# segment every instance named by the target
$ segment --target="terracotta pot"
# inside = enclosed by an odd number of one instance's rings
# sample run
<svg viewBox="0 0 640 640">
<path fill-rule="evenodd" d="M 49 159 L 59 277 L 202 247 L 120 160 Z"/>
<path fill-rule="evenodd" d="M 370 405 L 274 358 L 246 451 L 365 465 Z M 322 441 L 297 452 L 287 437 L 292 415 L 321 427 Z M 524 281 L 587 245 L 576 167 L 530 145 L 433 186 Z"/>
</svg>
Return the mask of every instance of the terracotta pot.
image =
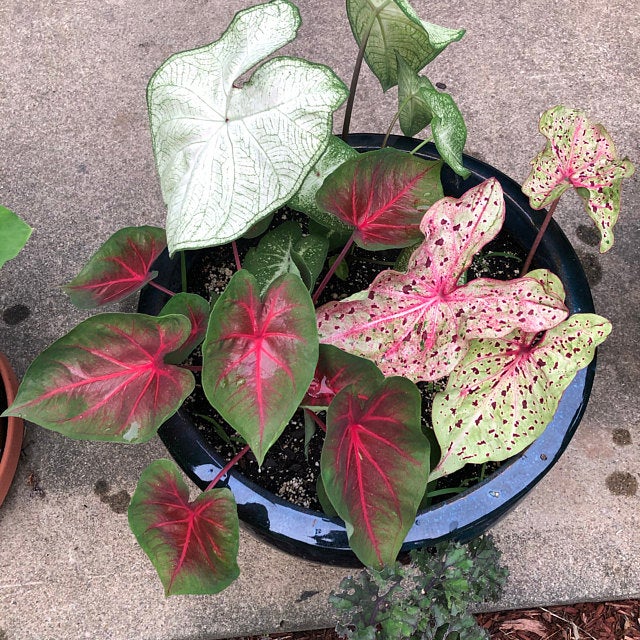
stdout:
<svg viewBox="0 0 640 640">
<path fill-rule="evenodd" d="M 463 542 L 481 534 L 499 520 L 522 499 L 551 468 L 563 453 L 579 424 L 587 404 L 595 371 L 595 361 L 579 372 L 564 394 L 554 418 L 543 434 L 524 452 L 504 463 L 494 474 L 455 497 L 419 512 L 402 548 L 403 554 L 416 547 L 429 546 L 446 539 L 454 538 Z M 312 560 L 341 565 L 358 564 L 349 547 L 343 521 L 292 504 L 258 486 L 234 469 L 222 482 L 233 491 L 240 518 L 257 533 L 281 549 Z M 464 165 L 472 172 L 470 178 L 464 180 L 444 166 L 442 176 L 445 195 L 459 197 L 468 189 L 491 177 L 498 177 L 505 193 L 506 213 L 505 228 L 524 250 L 531 245 L 545 213 L 532 210 L 519 185 L 496 169 L 466 155 Z M 192 422 L 187 411 L 183 407 L 159 429 L 159 435 L 176 461 L 198 486 L 204 489 L 226 462 L 215 452 Z M 572 314 L 593 312 L 593 304 L 587 279 L 575 251 L 557 224 L 552 221 L 536 254 L 533 268 L 548 268 L 559 276 L 566 290 L 566 304 Z M 171 290 L 180 290 L 180 258 L 170 260 L 166 251 L 153 266 L 159 273 L 157 282 Z M 146 287 L 140 297 L 139 312 L 157 315 L 169 297 L 154 288 Z M 383 137 L 378 135 L 357 134 L 350 136 L 349 143 L 361 152 L 379 147 Z M 412 150 L 420 141 L 392 135 L 388 145 L 407 151 Z M 417 155 L 429 159 L 438 157 L 434 145 L 429 143 Z M 187 252 L 187 270 L 191 263 L 196 252 Z"/>
<path fill-rule="evenodd" d="M 0 506 L 2 504 L 15 474 L 22 446 L 24 427 L 24 423 L 22 419 L 15 417 L 0 418 Z M 2 382 L 0 389 L 0 413 L 12 402 L 16 394 L 18 382 L 14 372 L 6 356 L 0 352 L 0 375 Z"/>
</svg>

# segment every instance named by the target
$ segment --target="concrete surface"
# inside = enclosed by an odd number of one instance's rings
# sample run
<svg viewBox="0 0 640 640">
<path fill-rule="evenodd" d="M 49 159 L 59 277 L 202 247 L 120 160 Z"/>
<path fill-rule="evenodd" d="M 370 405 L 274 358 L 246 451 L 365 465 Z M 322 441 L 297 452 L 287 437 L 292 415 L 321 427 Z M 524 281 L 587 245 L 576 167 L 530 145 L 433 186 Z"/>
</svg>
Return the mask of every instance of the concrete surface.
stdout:
<svg viewBox="0 0 640 640">
<path fill-rule="evenodd" d="M 162 224 L 164 214 L 153 163 L 145 106 L 145 86 L 153 70 L 171 53 L 215 40 L 243 2 L 239 0 L 105 0 L 97 3 L 86 0 L 2 0 L 0 14 L 0 202 L 20 213 L 36 229 L 26 250 L 0 273 L 0 342 L 21 375 L 35 354 L 86 316 L 72 307 L 59 289 L 112 232 L 126 224 Z M 227 637 L 251 632 L 320 627 L 331 624 L 326 595 L 346 572 L 298 562 L 243 534 L 240 580 L 219 597 L 164 597 L 152 568 L 129 532 L 123 507 L 146 463 L 165 454 L 159 441 L 133 447 L 73 442 L 31 426 L 15 484 L 0 512 L 0 639 L 5 640 L 111 639 L 186 640 Z M 625 184 L 616 247 L 606 256 L 599 256 L 578 198 L 567 197 L 558 209 L 559 220 L 576 245 L 588 269 L 598 310 L 614 322 L 614 334 L 602 348 L 592 401 L 579 432 L 560 463 L 520 507 L 493 530 L 513 575 L 499 608 L 640 596 L 640 496 L 632 490 L 640 475 L 638 259 L 640 244 L 640 182 L 636 177 Z M 530 3 L 414 0 L 416 11 L 430 22 L 468 29 L 463 41 L 453 45 L 428 70 L 432 81 L 445 83 L 460 104 L 469 128 L 468 151 L 522 181 L 530 158 L 543 145 L 536 126 L 539 113 L 560 102 L 582 108 L 607 125 L 621 153 L 638 162 L 640 21 L 637 4 L 631 0 L 535 1 Z M 346 81 L 355 51 L 340 2 L 299 1 L 304 22 L 299 39 L 286 50 L 333 66 Z M 383 131 L 394 108 L 394 90 L 384 99 L 367 70 L 357 101 L 352 131 Z M 31 314 L 18 324 L 15 305 L 25 305 Z M 38 491 L 27 483 L 32 472 L 39 478 Z M 615 494 L 617 486 L 627 486 L 634 495 Z M 97 481 L 107 481 L 108 491 L 94 491 Z"/>
</svg>

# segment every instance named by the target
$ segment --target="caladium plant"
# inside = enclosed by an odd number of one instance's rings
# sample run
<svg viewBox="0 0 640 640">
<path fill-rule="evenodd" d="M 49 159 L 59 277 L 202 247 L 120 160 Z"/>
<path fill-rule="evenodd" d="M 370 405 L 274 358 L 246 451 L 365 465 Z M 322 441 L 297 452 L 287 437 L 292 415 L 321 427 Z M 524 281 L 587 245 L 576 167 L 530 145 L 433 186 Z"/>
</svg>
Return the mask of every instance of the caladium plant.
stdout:
<svg viewBox="0 0 640 640">
<path fill-rule="evenodd" d="M 81 308 L 101 307 L 134 294 L 143 286 L 157 287 L 171 298 L 157 317 L 108 311 L 89 318 L 41 353 L 28 369 L 14 404 L 2 415 L 16 415 L 71 437 L 130 443 L 148 441 L 200 383 L 211 405 L 237 433 L 242 447 L 197 499 L 191 502 L 176 465 L 166 459 L 152 464 L 143 474 L 128 511 L 131 528 L 160 575 L 166 593 L 217 593 L 237 577 L 238 521 L 232 494 L 216 485 L 248 451 L 261 463 L 299 409 L 310 429 L 325 431 L 318 483 L 321 503 L 344 520 L 351 546 L 360 561 L 376 569 L 393 563 L 419 508 L 436 480 L 471 462 L 500 461 L 522 450 L 545 429 L 574 374 L 588 363 L 610 330 L 608 321 L 591 313 L 568 316 L 562 282 L 548 270 L 536 270 L 510 281 L 470 276 L 470 266 L 501 229 L 506 212 L 501 185 L 494 177 L 470 188 L 459 198 L 443 197 L 440 171 L 445 162 L 462 177 L 468 174 L 461 151 L 467 134 L 458 106 L 420 73 L 425 64 L 465 33 L 422 22 L 406 0 L 347 0 L 347 12 L 359 47 L 345 120 L 347 130 L 360 62 L 365 59 L 385 90 L 399 83 L 399 110 L 392 120 L 413 136 L 429 124 L 442 161 L 429 161 L 388 147 L 360 154 L 332 134 L 332 113 L 347 95 L 343 83 L 326 67 L 287 56 L 263 60 L 293 39 L 301 21 L 298 10 L 289 0 L 273 0 L 239 12 L 221 38 L 210 45 L 173 56 L 151 77 L 148 98 L 153 147 L 167 213 L 166 230 L 147 226 L 125 228 L 109 238 L 65 290 Z M 606 131 L 588 124 L 581 112 L 558 107 L 544 114 L 541 130 L 551 139 L 525 186 L 535 208 L 548 205 L 569 183 L 589 198 L 589 207 L 608 247 L 619 206 L 619 181 L 634 170 L 628 160 L 617 160 Z M 227 286 L 206 298 L 188 291 L 171 292 L 156 284 L 153 264 L 160 252 L 219 246 L 230 242 Z M 359 255 L 377 264 L 380 250 L 410 253 L 359 291 L 316 307 L 328 282 L 341 267 Z M 439 384 L 431 413 L 416 383 Z M 292 221 L 289 210 L 271 223 L 275 211 L 286 203 L 301 214 Z"/>
</svg>

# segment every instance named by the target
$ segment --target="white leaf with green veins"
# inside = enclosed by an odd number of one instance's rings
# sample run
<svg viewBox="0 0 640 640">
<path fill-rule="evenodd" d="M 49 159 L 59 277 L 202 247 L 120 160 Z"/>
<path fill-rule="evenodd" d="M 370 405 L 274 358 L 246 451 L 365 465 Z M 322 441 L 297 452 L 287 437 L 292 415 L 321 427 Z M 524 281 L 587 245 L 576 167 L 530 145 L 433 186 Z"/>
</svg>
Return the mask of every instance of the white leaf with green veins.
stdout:
<svg viewBox="0 0 640 640">
<path fill-rule="evenodd" d="M 401 55 L 414 71 L 418 72 L 438 55 L 450 43 L 461 39 L 465 32 L 464 29 L 449 29 L 421 21 L 407 0 L 346 0 L 347 11 L 353 34 L 359 45 L 369 34 L 365 52 L 365 60 L 380 82 L 384 92 L 397 84 L 397 71 L 396 54 Z"/>
<path fill-rule="evenodd" d="M 346 98 L 347 91 L 340 79 L 328 68 L 299 59 L 284 57 L 274 58 L 262 64 L 242 87 L 235 86 L 241 76 L 262 60 L 295 38 L 301 20 L 297 8 L 287 0 L 274 0 L 239 12 L 219 40 L 209 45 L 172 56 L 158 69 L 150 81 L 147 94 L 153 146 L 163 196 L 167 206 L 167 239 L 170 252 L 224 244 L 239 237 L 262 218 L 285 203 L 299 188 L 305 176 L 326 148 L 332 128 L 332 113 Z"/>
</svg>

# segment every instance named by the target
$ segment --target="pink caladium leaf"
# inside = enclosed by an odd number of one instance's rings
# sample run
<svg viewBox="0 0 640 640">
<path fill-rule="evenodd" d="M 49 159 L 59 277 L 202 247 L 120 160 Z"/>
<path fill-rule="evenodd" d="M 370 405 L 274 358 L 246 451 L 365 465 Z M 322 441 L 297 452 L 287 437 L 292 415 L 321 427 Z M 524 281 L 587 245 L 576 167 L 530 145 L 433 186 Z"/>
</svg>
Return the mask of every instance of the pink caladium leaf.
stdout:
<svg viewBox="0 0 640 640">
<path fill-rule="evenodd" d="M 495 179 L 490 179 L 466 192 L 460 199 L 444 198 L 429 209 L 422 220 L 421 228 L 426 238 L 410 257 L 406 273 L 390 270 L 381 272 L 367 290 L 342 301 L 329 303 L 317 310 L 320 341 L 374 361 L 385 375 L 403 375 L 415 381 L 437 380 L 449 374 L 465 354 L 469 339 L 505 336 L 517 327 L 525 331 L 538 332 L 556 325 L 567 316 L 564 302 L 552 293 L 547 293 L 539 281 L 529 277 L 503 281 L 480 278 L 459 286 L 460 275 L 469 267 L 474 255 L 498 233 L 504 218 L 504 202 L 500 185 Z"/>
<path fill-rule="evenodd" d="M 421 398 L 417 387 L 406 378 L 392 377 L 382 380 L 345 388 L 337 395 L 328 409 L 326 437 L 321 457 L 321 475 L 326 494 L 340 517 L 345 521 L 351 547 L 361 562 L 367 566 L 378 568 L 385 564 L 394 562 L 406 535 L 413 523 L 426 486 L 429 469 L 429 444 L 420 427 Z"/>
<path fill-rule="evenodd" d="M 174 314 L 181 314 L 189 319 L 191 326 L 191 333 L 179 350 L 166 356 L 164 361 L 171 364 L 179 364 L 185 361 L 195 348 L 201 344 L 206 334 L 210 311 L 210 306 L 207 300 L 196 294 L 188 293 L 178 293 L 172 297 L 162 309 L 158 316 Z"/>
<path fill-rule="evenodd" d="M 440 461 L 430 476 L 430 480 L 452 473 L 469 463 L 504 460 L 523 450 L 541 434 L 554 416 L 561 396 L 578 371 L 592 360 L 596 348 L 611 332 L 611 323 L 596 314 L 575 314 L 542 335 L 517 331 L 503 339 L 482 339 L 472 341 L 469 351 L 450 376 L 446 388 L 435 397 L 433 407 L 433 426 L 443 454 Z"/>
<path fill-rule="evenodd" d="M 236 504 L 231 491 L 226 488 L 208 490 L 200 494 L 193 502 L 189 502 L 189 491 L 174 462 L 163 459 L 152 462 L 142 473 L 128 510 L 129 524 L 138 542 L 155 567 L 165 589 L 165 595 L 186 594 L 214 594 L 223 590 L 239 576 L 237 558 L 239 543 L 239 527 Z"/>
<path fill-rule="evenodd" d="M 551 204 L 568 188 L 574 187 L 585 202 L 586 211 L 595 223 L 601 234 L 600 252 L 606 252 L 613 244 L 613 228 L 619 215 L 621 183 L 622 179 L 631 176 L 635 169 L 628 159 L 618 159 L 613 142 L 603 125 L 590 123 L 584 112 L 559 105 L 542 114 L 539 127 L 541 132 L 548 140 L 545 149 L 532 160 L 532 169 L 521 190 L 529 197 L 532 208 L 540 209 Z"/>
<path fill-rule="evenodd" d="M 136 292 L 156 277 L 157 273 L 150 270 L 153 263 L 166 247 L 166 238 L 164 229 L 147 226 L 124 228 L 113 234 L 92 257 L 80 273 L 65 288 L 75 306 L 82 308 L 93 308 L 120 301 Z"/>
<path fill-rule="evenodd" d="M 136 443 L 149 440 L 164 421 L 174 414 L 195 386 L 193 374 L 187 370 L 165 363 L 164 358 L 179 348 L 190 335 L 190 323 L 183 315 L 172 315 L 158 318 L 141 314 L 105 313 L 90 317 L 42 352 L 34 361 L 26 372 L 15 401 L 7 411 L 7 415 L 15 415 L 73 438 Z"/>
<path fill-rule="evenodd" d="M 331 345 L 320 344 L 319 357 L 313 379 L 301 403 L 302 407 L 309 408 L 318 411 L 327 409 L 336 394 L 344 388 L 350 385 L 357 385 L 367 382 L 381 382 L 385 377 L 375 364 L 367 359 L 355 356 Z"/>
<path fill-rule="evenodd" d="M 345 162 L 326 178 L 316 197 L 319 206 L 334 215 L 353 229 L 353 236 L 356 244 L 368 250 L 407 247 L 422 238 L 419 226 L 425 209 L 443 196 L 440 178 L 441 161 L 428 161 L 392 148 L 386 148 L 361 154 Z"/>
<path fill-rule="evenodd" d="M 236 431 L 242 435 L 261 465 L 267 451 L 277 439 L 298 407 L 313 377 L 318 357 L 318 342 L 314 309 L 309 292 L 299 276 L 292 274 L 282 275 L 272 283 L 261 298 L 256 278 L 244 269 L 234 275 L 213 308 L 203 349 L 203 389 L 210 402 Z"/>
</svg>

